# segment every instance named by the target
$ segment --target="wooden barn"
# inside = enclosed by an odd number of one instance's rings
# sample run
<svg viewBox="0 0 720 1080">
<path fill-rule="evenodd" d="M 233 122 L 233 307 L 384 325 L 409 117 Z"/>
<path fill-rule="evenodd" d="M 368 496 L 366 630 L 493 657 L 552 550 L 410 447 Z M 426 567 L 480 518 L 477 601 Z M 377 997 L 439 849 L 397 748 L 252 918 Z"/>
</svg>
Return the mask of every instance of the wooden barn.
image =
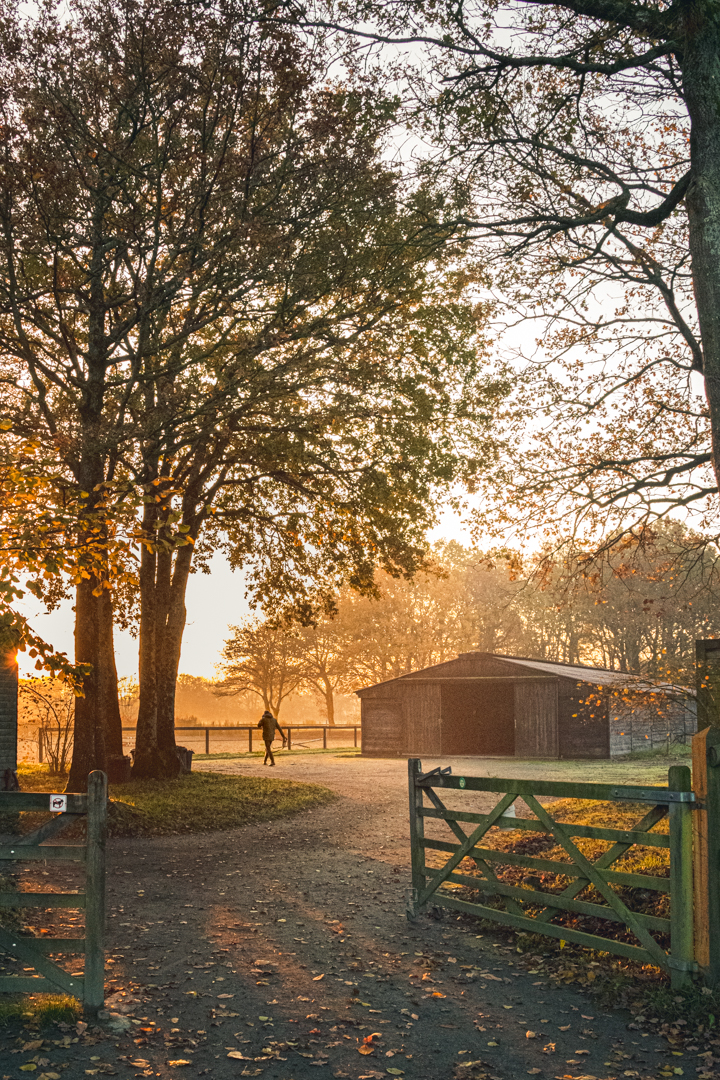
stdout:
<svg viewBox="0 0 720 1080">
<path fill-rule="evenodd" d="M 696 707 L 690 692 L 674 686 L 653 686 L 640 677 L 606 669 L 470 651 L 452 660 L 356 691 L 361 701 L 362 753 L 369 756 L 515 756 L 525 758 L 604 758 L 689 739 L 696 729 Z"/>
</svg>

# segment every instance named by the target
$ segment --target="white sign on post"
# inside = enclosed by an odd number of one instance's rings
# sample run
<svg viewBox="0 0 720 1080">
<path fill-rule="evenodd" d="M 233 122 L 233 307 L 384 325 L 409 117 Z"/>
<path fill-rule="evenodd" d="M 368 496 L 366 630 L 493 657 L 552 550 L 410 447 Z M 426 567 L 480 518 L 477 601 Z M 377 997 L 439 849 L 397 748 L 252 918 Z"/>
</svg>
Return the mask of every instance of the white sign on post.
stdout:
<svg viewBox="0 0 720 1080">
<path fill-rule="evenodd" d="M 63 794 L 50 794 L 49 810 L 54 813 L 61 813 L 67 811 L 67 795 Z"/>
</svg>

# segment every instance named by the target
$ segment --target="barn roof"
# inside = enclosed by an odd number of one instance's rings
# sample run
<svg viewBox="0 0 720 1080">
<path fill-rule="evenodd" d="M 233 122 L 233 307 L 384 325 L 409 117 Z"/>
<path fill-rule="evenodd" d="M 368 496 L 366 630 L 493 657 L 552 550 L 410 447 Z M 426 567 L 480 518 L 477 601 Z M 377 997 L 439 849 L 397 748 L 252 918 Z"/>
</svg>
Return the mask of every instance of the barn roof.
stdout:
<svg viewBox="0 0 720 1080">
<path fill-rule="evenodd" d="M 642 676 L 589 665 L 571 664 L 478 651 L 460 653 L 457 658 L 363 688 L 355 693 L 362 695 L 363 691 L 398 683 L 420 681 L 434 682 L 512 679 L 512 667 L 518 668 L 517 678 L 539 677 L 568 679 L 600 686 L 634 689 L 648 693 L 694 694 L 693 690 L 670 683 L 656 683 Z M 503 665 L 512 665 L 505 676 L 496 673 L 487 675 L 468 674 L 467 661 L 477 661 L 479 669 L 483 661 L 500 661 Z M 464 670 L 453 675 L 454 665 Z"/>
<path fill-rule="evenodd" d="M 672 683 L 657 683 L 641 676 L 615 670 L 585 665 L 577 665 L 515 657 L 499 654 L 476 653 L 463 655 L 492 656 L 526 669 L 530 668 L 544 673 L 591 683 L 598 685 L 620 687 L 635 686 L 647 692 L 680 692 L 687 693 L 687 688 Z"/>
</svg>

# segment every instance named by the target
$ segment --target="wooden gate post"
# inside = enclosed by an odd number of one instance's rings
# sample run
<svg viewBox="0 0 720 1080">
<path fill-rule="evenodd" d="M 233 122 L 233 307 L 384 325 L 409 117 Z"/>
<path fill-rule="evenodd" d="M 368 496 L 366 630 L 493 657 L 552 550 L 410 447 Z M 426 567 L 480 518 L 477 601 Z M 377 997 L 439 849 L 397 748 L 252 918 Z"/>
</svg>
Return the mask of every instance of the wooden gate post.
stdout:
<svg viewBox="0 0 720 1080">
<path fill-rule="evenodd" d="M 693 785 L 696 796 L 704 806 L 694 812 L 695 943 L 695 955 L 705 982 L 710 986 L 720 986 L 720 728 L 712 726 L 698 733 L 692 740 L 693 760 Z"/>
<path fill-rule="evenodd" d="M 689 983 L 694 966 L 693 897 L 693 808 L 690 803 L 678 802 L 669 805 L 670 829 L 671 889 L 671 947 L 670 964 L 671 986 L 678 990 Z M 688 792 L 692 790 L 691 771 L 686 765 L 670 766 L 668 777 L 668 788 L 673 791 Z"/>
<path fill-rule="evenodd" d="M 86 878 L 84 1002 L 84 1010 L 94 1015 L 104 1005 L 104 942 L 105 920 L 105 853 L 107 826 L 107 777 L 102 771 L 92 771 L 88 778 Z"/>
<path fill-rule="evenodd" d="M 423 805 L 423 790 L 416 783 L 417 778 L 422 774 L 421 759 L 410 758 L 408 763 L 409 814 L 410 830 L 412 885 L 412 893 L 407 909 L 408 919 L 413 919 L 418 915 L 417 901 L 425 886 L 425 878 L 422 872 L 424 861 L 424 848 L 421 842 L 424 836 L 424 818 L 419 812 Z"/>
</svg>

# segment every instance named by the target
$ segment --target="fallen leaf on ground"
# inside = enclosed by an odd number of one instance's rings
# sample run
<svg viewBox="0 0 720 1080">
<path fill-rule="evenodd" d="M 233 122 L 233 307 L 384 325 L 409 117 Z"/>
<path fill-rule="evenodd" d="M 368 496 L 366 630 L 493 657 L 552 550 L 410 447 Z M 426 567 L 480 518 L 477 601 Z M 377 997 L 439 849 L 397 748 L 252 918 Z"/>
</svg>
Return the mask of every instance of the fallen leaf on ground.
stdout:
<svg viewBox="0 0 720 1080">
<path fill-rule="evenodd" d="M 438 991 L 434 991 L 430 996 L 431 996 L 435 998 L 446 998 L 446 995 Z"/>
<path fill-rule="evenodd" d="M 315 976 L 312 981 L 318 981 L 322 980 L 325 977 L 323 972 L 322 974 Z"/>
<path fill-rule="evenodd" d="M 19 1067 L 21 1071 L 34 1071 L 37 1069 L 37 1065 L 33 1062 L 22 1065 Z"/>
<path fill-rule="evenodd" d="M 193 1061 L 186 1059 L 177 1059 L 173 1060 L 168 1060 L 167 1065 L 171 1067 L 178 1067 L 191 1065 Z"/>
<path fill-rule="evenodd" d="M 559 1026 L 558 1030 L 563 1031 L 563 1032 L 569 1030 L 570 1030 L 571 1025 L 566 1025 L 562 1026 Z"/>
<path fill-rule="evenodd" d="M 537 1033 L 533 1031 L 526 1031 L 526 1038 L 529 1039 L 533 1039 L 537 1037 Z"/>
<path fill-rule="evenodd" d="M 227 1058 L 242 1060 L 252 1060 L 252 1059 L 244 1055 L 239 1051 L 232 1051 L 227 1054 Z"/>
</svg>

